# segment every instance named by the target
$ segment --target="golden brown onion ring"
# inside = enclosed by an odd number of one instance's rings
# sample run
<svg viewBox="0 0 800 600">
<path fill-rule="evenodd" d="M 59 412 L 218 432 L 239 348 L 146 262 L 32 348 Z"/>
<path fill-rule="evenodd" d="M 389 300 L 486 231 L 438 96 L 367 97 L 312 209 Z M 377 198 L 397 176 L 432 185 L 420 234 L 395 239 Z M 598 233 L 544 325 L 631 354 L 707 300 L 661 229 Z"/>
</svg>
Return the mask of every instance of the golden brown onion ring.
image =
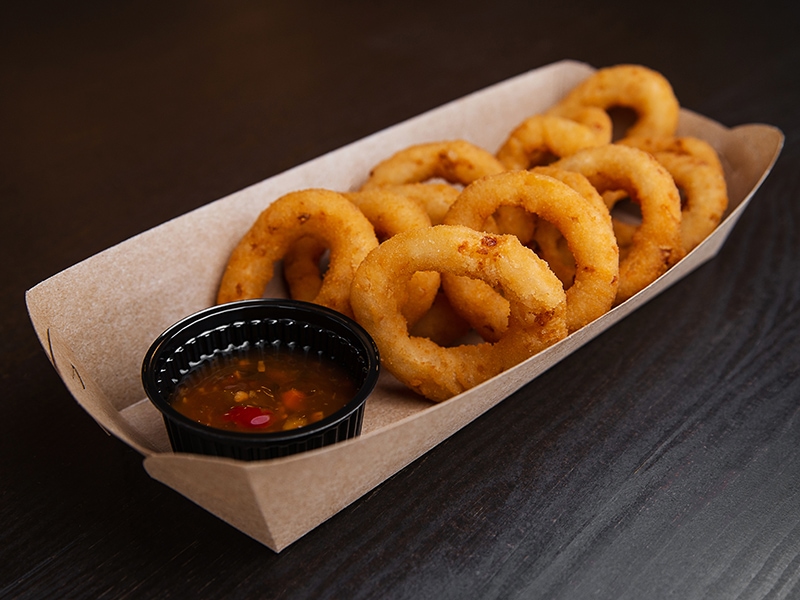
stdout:
<svg viewBox="0 0 800 600">
<path fill-rule="evenodd" d="M 426 230 L 414 230 L 401 233 L 387 240 L 369 254 L 360 266 L 353 281 L 351 299 L 356 318 L 375 339 L 385 368 L 402 382 L 418 393 L 434 401 L 442 401 L 473 387 L 528 358 L 564 337 L 567 332 L 564 317 L 566 307 L 565 296 L 560 283 L 544 262 L 514 236 L 490 234 L 459 226 L 439 225 Z M 496 342 L 445 348 L 426 338 L 409 336 L 405 320 L 400 313 L 397 291 L 416 271 L 436 270 L 442 273 L 478 278 L 503 291 L 509 302 L 510 310 L 507 333 Z"/>
<path fill-rule="evenodd" d="M 598 70 L 571 90 L 566 96 L 546 113 L 569 118 L 585 107 L 595 107 L 607 110 L 617 107 L 631 108 L 637 115 L 636 121 L 626 132 L 627 137 L 638 136 L 669 137 L 674 136 L 678 122 L 680 105 L 669 82 L 661 73 L 639 65 L 618 65 Z"/>
<path fill-rule="evenodd" d="M 471 143 L 461 140 L 426 143 L 410 146 L 396 153 L 373 168 L 368 179 L 361 189 L 394 185 L 423 182 L 439 178 L 455 184 L 466 185 L 483 176 L 503 171 L 504 167 L 491 153 Z"/>
<path fill-rule="evenodd" d="M 504 171 L 505 167 L 497 158 L 483 148 L 462 140 L 426 143 L 410 146 L 396 153 L 373 168 L 367 181 L 360 189 L 365 190 L 373 188 L 427 182 L 437 179 L 444 179 L 450 183 L 464 186 L 482 177 Z M 525 243 L 529 242 L 534 230 L 534 222 L 521 211 L 504 207 L 494 218 L 495 227 L 490 227 L 498 232 L 509 233 L 517 236 Z M 439 215 L 431 221 L 438 220 Z"/>
<path fill-rule="evenodd" d="M 426 182 L 428 183 L 413 183 L 387 186 L 374 189 L 387 189 L 413 200 L 421 205 L 428 215 L 432 225 L 442 224 L 445 216 L 450 207 L 460 193 L 460 189 L 446 183 Z M 505 215 L 504 225 L 510 229 L 503 231 L 498 223 L 499 214 L 486 222 L 485 231 L 493 233 L 512 233 L 519 236 L 532 235 L 533 228 L 528 224 L 522 224 L 514 223 L 509 220 L 514 215 Z"/>
<path fill-rule="evenodd" d="M 460 189 L 445 183 L 410 183 L 397 185 L 386 186 L 387 189 L 413 200 L 423 207 L 430 219 L 432 225 L 441 224 L 447 211 L 460 193 Z"/>
<path fill-rule="evenodd" d="M 486 218 L 503 205 L 520 207 L 539 218 L 553 223 L 566 239 L 576 263 L 575 283 L 566 291 L 567 305 L 566 319 L 569 332 L 573 332 L 607 312 L 615 299 L 619 275 L 618 249 L 607 210 L 599 197 L 592 203 L 567 184 L 550 176 L 534 172 L 514 171 L 483 178 L 466 187 L 448 212 L 444 223 L 479 229 Z M 482 282 L 449 274 L 443 274 L 443 286 L 453 305 L 485 340 L 494 340 L 505 331 L 508 310 L 506 301 Z M 579 179 L 565 174 L 564 179 Z"/>
<path fill-rule="evenodd" d="M 728 205 L 727 187 L 721 162 L 716 152 L 710 144 L 697 138 L 684 137 L 659 139 L 645 138 L 631 138 L 622 142 L 651 153 L 669 172 L 683 196 L 681 223 L 681 235 L 684 251 L 688 253 L 706 238 L 719 224 Z"/>
<path fill-rule="evenodd" d="M 314 302 L 326 306 L 350 316 L 350 286 L 356 269 L 368 252 L 378 245 L 372 225 L 354 204 L 338 193 L 321 189 L 308 189 L 287 194 L 277 199 L 261 213 L 233 251 L 222 277 L 217 299 L 218 303 L 261 297 L 274 273 L 274 263 L 282 258 L 293 243 L 302 238 L 311 236 L 322 240 L 330 250 L 330 264 Z"/>
<path fill-rule="evenodd" d="M 537 223 L 534 239 L 538 254 L 545 260 L 567 289 L 573 284 L 576 273 L 575 259 L 566 240 L 556 226 L 549 221 L 539 219 Z M 549 166 L 532 168 L 532 172 L 550 176 L 568 185 L 592 204 L 610 221 L 610 215 L 603 199 L 591 183 L 581 174 Z"/>
<path fill-rule="evenodd" d="M 587 149 L 553 163 L 554 167 L 578 172 L 584 175 L 599 192 L 624 190 L 629 198 L 640 206 L 642 218 L 641 224 L 634 235 L 630 250 L 625 258 L 620 261 L 620 279 L 616 300 L 617 304 L 626 300 L 648 285 L 681 259 L 684 255 L 680 232 L 681 210 L 679 193 L 671 176 L 649 153 L 628 146 L 612 144 L 605 146 Z"/>
<path fill-rule="evenodd" d="M 464 338 L 471 330 L 470 324 L 459 315 L 452 306 L 446 294 L 440 289 L 430 310 L 415 323 L 409 327 L 410 336 L 427 338 L 441 346 L 452 346 Z"/>
<path fill-rule="evenodd" d="M 619 143 L 636 147 L 654 155 L 661 152 L 668 152 L 673 154 L 690 156 L 708 165 L 721 173 L 724 171 L 719 155 L 712 145 L 706 141 L 692 136 L 668 137 L 645 137 L 637 136 L 620 140 Z"/>
<path fill-rule="evenodd" d="M 372 189 L 359 192 L 341 194 L 358 208 L 372 225 L 379 242 L 406 230 L 428 228 L 432 225 L 430 219 L 420 204 L 401 194 L 393 187 Z M 290 249 L 284 261 L 284 275 L 292 297 L 296 299 L 305 299 L 321 286 L 323 279 L 320 267 L 320 261 L 326 249 L 325 244 L 315 238 L 302 238 Z M 407 297 L 402 303 L 404 315 L 410 323 L 415 323 L 431 308 L 440 286 L 440 275 L 436 272 L 421 272 L 413 274 L 406 291 Z"/>
<path fill-rule="evenodd" d="M 286 253 L 283 259 L 283 275 L 291 298 L 296 300 L 311 301 L 319 294 L 323 280 L 321 262 L 327 250 L 325 243 L 314 237 L 303 237 L 294 242 Z"/>
<path fill-rule="evenodd" d="M 573 120 L 553 115 L 538 114 L 528 118 L 515 128 L 497 152 L 498 159 L 508 170 L 524 170 L 532 167 L 549 163 L 553 157 L 559 158 L 573 154 L 581 149 L 611 143 L 611 128 L 600 132 Z"/>
</svg>

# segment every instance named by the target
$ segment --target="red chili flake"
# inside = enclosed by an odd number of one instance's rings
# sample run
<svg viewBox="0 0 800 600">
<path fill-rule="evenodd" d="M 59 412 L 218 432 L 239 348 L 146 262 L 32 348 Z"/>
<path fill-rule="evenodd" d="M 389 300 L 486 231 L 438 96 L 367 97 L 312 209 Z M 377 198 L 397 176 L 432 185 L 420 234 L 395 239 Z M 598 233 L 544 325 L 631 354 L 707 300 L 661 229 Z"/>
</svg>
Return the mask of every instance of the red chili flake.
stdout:
<svg viewBox="0 0 800 600">
<path fill-rule="evenodd" d="M 259 428 L 269 425 L 272 419 L 272 412 L 265 408 L 254 406 L 235 406 L 225 413 L 224 418 L 236 424 L 241 427 L 246 427 Z"/>
</svg>

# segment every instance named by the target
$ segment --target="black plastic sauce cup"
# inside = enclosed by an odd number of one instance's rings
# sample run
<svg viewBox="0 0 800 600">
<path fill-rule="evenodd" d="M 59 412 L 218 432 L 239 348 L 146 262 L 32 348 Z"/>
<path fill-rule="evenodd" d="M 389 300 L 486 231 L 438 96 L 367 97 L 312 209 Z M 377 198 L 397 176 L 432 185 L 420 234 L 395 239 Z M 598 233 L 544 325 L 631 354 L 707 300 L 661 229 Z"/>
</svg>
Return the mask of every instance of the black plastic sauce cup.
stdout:
<svg viewBox="0 0 800 600">
<path fill-rule="evenodd" d="M 161 413 L 174 451 L 218 456 L 250 461 L 280 457 L 321 447 L 360 435 L 366 400 L 376 385 L 380 369 L 378 348 L 367 332 L 353 320 L 337 312 L 315 304 L 291 300 L 257 299 L 218 305 L 193 314 L 170 327 L 155 340 L 145 355 L 142 368 L 142 379 L 146 395 Z M 172 407 L 170 401 L 177 386 L 190 372 L 225 354 L 258 346 L 289 349 L 332 360 L 345 369 L 357 385 L 355 396 L 341 409 L 318 422 L 284 432 L 264 433 L 244 433 L 221 430 L 201 424 L 185 416 Z"/>
</svg>

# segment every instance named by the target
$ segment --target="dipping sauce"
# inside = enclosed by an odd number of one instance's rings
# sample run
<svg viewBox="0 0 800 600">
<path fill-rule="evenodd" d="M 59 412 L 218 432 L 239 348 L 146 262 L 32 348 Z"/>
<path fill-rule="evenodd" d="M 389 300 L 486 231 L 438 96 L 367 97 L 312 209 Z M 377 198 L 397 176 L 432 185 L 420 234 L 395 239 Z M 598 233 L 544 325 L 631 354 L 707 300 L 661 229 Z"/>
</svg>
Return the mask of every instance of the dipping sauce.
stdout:
<svg viewBox="0 0 800 600">
<path fill-rule="evenodd" d="M 180 413 L 202 424 L 222 430 L 252 433 L 266 433 L 292 430 L 321 420 L 337 411 L 350 401 L 356 394 L 356 385 L 346 371 L 332 361 L 291 349 L 278 350 L 270 349 L 254 349 L 220 356 L 189 374 L 177 387 L 171 401 L 172 406 Z"/>
</svg>

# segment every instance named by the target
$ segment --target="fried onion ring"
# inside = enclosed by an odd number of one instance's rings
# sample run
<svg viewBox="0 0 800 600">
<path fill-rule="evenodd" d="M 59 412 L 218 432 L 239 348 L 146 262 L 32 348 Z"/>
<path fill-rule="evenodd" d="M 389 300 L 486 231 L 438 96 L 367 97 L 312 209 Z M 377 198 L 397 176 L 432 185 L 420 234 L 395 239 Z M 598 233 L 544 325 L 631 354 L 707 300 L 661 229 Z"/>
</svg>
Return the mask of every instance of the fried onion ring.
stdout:
<svg viewBox="0 0 800 600">
<path fill-rule="evenodd" d="M 586 107 L 596 107 L 607 111 L 615 107 L 625 107 L 635 111 L 637 118 L 635 122 L 626 132 L 627 137 L 639 136 L 670 137 L 674 135 L 677 127 L 680 107 L 671 85 L 663 75 L 651 69 L 638 65 L 618 65 L 598 70 L 574 88 L 546 114 L 570 117 Z"/>
<path fill-rule="evenodd" d="M 633 243 L 634 236 L 639 227 L 639 223 L 633 223 L 624 221 L 617 218 L 613 218 L 612 223 L 615 235 L 620 251 L 620 260 L 623 261 L 629 253 Z M 613 201 L 610 206 L 614 206 Z"/>
<path fill-rule="evenodd" d="M 573 284 L 576 273 L 575 259 L 566 240 L 556 226 L 549 221 L 540 219 L 537 223 L 534 239 L 538 253 L 548 264 L 567 289 Z M 532 172 L 550 176 L 566 184 L 579 193 L 610 221 L 610 215 L 603 199 L 591 183 L 580 173 L 568 171 L 548 166 L 534 168 Z"/>
<path fill-rule="evenodd" d="M 419 204 L 425 210 L 429 217 L 432 225 L 437 225 L 442 223 L 445 215 L 459 194 L 461 190 L 446 183 L 408 183 L 386 187 L 392 191 L 411 199 Z"/>
<path fill-rule="evenodd" d="M 480 147 L 463 140 L 455 140 L 420 144 L 407 147 L 375 166 L 361 189 L 366 190 L 371 188 L 427 182 L 433 179 L 444 179 L 450 183 L 465 186 L 482 177 L 502 172 L 506 170 L 502 163 L 492 154 Z M 511 208 L 502 208 L 495 218 L 497 233 L 508 233 L 518 236 L 524 244 L 529 241 L 534 231 L 534 223 L 521 212 Z"/>
<path fill-rule="evenodd" d="M 401 194 L 393 187 L 372 189 L 359 192 L 341 194 L 358 208 L 372 225 L 379 242 L 406 230 L 428 228 L 432 225 L 430 219 L 420 204 Z M 320 267 L 320 261 L 326 249 L 325 244 L 315 238 L 301 238 L 290 250 L 284 260 L 284 275 L 292 297 L 296 299 L 307 300 L 322 284 L 323 279 Z M 417 272 L 410 280 L 406 292 L 408 297 L 402 302 L 403 314 L 410 323 L 415 323 L 431 308 L 440 286 L 440 275 L 436 272 Z"/>
<path fill-rule="evenodd" d="M 503 166 L 490 152 L 463 140 L 426 143 L 410 146 L 396 153 L 373 168 L 368 179 L 360 189 L 423 182 L 438 178 L 457 184 L 467 185 L 478 178 L 505 170 Z"/>
<path fill-rule="evenodd" d="M 323 280 L 321 262 L 328 249 L 324 243 L 315 237 L 303 237 L 293 243 L 283 258 L 283 275 L 289 291 L 289 296 L 293 299 L 311 302 L 319 293 Z"/>
<path fill-rule="evenodd" d="M 442 224 L 445 216 L 450 207 L 460 193 L 460 189 L 446 183 L 426 182 L 385 186 L 379 189 L 387 189 L 411 199 L 420 204 L 427 213 L 431 221 L 431 225 Z M 532 236 L 533 226 L 529 223 L 519 223 L 514 221 L 516 215 L 510 214 L 496 215 L 486 223 L 485 231 L 495 233 L 511 233 L 519 237 L 528 239 Z M 506 230 L 502 229 L 499 223 L 501 220 Z"/>
<path fill-rule="evenodd" d="M 222 277 L 217 299 L 218 303 L 261 297 L 274 273 L 274 263 L 284 256 L 295 241 L 310 236 L 322 240 L 330 249 L 330 263 L 314 301 L 352 317 L 350 305 L 350 286 L 356 269 L 368 252 L 379 245 L 372 226 L 358 208 L 341 194 L 323 189 L 310 189 L 289 193 L 279 198 L 261 212 L 255 222 L 234 249 Z"/>
<path fill-rule="evenodd" d="M 402 382 L 418 393 L 434 401 L 442 401 L 473 387 L 528 358 L 566 336 L 567 330 L 564 318 L 566 307 L 565 295 L 558 280 L 544 262 L 514 236 L 489 234 L 461 226 L 439 225 L 426 230 L 414 230 L 401 233 L 387 240 L 369 254 L 357 270 L 352 286 L 351 301 L 356 318 L 375 339 L 385 368 Z M 409 336 L 405 320 L 400 313 L 396 290 L 416 271 L 437 270 L 442 273 L 478 278 L 503 291 L 510 305 L 507 333 L 494 344 L 488 342 L 445 348 L 426 338 Z"/>
<path fill-rule="evenodd" d="M 610 118 L 608 130 L 598 131 L 573 120 L 558 116 L 537 114 L 528 118 L 515 128 L 497 152 L 498 159 L 508 170 L 523 170 L 550 162 L 553 157 L 560 158 L 573 154 L 581 149 L 610 143 L 611 139 Z"/>
<path fill-rule="evenodd" d="M 586 149 L 556 162 L 552 166 L 582 173 L 601 194 L 607 191 L 625 190 L 629 198 L 640 206 L 642 218 L 641 223 L 633 237 L 631 248 L 626 257 L 620 261 L 620 279 L 616 300 L 617 305 L 628 299 L 664 273 L 684 256 L 680 233 L 681 215 L 680 196 L 672 177 L 650 154 L 629 146 L 612 144 L 604 146 Z"/>
<path fill-rule="evenodd" d="M 617 143 L 633 146 L 655 155 L 662 152 L 667 152 L 673 154 L 690 156 L 712 167 L 721 173 L 725 173 L 718 154 L 712 145 L 706 141 L 692 136 L 668 137 L 649 137 L 635 136 L 621 140 Z"/>
<path fill-rule="evenodd" d="M 555 224 L 565 237 L 576 262 L 576 279 L 566 293 L 567 302 L 566 319 L 569 332 L 573 332 L 607 312 L 615 299 L 619 276 L 618 250 L 607 209 L 598 196 L 595 202 L 589 201 L 567 184 L 550 176 L 535 172 L 512 171 L 480 179 L 464 189 L 445 219 L 445 224 L 466 226 L 476 229 L 501 205 L 518 206 L 542 219 Z M 480 281 L 443 274 L 443 287 L 454 306 L 485 340 L 493 340 L 502 335 L 506 327 L 508 310 L 506 300 Z"/>
<path fill-rule="evenodd" d="M 411 336 L 427 338 L 441 346 L 452 346 L 465 337 L 471 330 L 470 324 L 459 315 L 452 306 L 445 292 L 440 290 L 430 310 L 408 329 Z"/>
<path fill-rule="evenodd" d="M 698 245 L 718 226 L 728 205 L 727 187 L 722 166 L 717 153 L 709 143 L 696 138 L 685 137 L 660 139 L 644 138 L 632 138 L 621 142 L 651 153 L 662 166 L 669 172 L 683 196 L 681 219 L 681 237 L 684 251 L 688 253 Z"/>
</svg>

